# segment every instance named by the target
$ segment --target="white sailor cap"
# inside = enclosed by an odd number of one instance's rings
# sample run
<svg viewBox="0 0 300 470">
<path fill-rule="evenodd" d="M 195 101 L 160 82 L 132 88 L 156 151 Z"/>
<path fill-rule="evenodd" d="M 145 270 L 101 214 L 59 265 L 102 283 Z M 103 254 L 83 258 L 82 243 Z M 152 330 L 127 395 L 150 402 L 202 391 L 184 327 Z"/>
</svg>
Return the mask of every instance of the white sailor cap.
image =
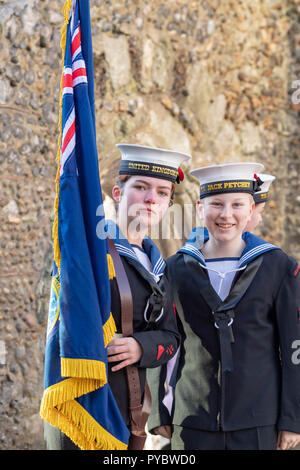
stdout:
<svg viewBox="0 0 300 470">
<path fill-rule="evenodd" d="M 122 155 L 122 159 L 119 172 L 120 175 L 124 174 L 129 175 L 141 175 L 164 179 L 174 182 L 180 183 L 184 177 L 182 170 L 180 168 L 181 163 L 192 158 L 190 155 L 171 150 L 143 146 L 131 144 L 117 144 L 116 146 L 120 151 Z"/>
<path fill-rule="evenodd" d="M 243 192 L 253 194 L 260 190 L 261 181 L 258 176 L 258 173 L 263 170 L 264 166 L 263 164 L 251 162 L 241 162 L 237 163 L 230 163 L 203 167 L 190 171 L 191 175 L 197 178 L 200 183 L 200 199 L 209 196 L 222 193 Z"/>
<path fill-rule="evenodd" d="M 272 183 L 276 178 L 275 176 L 267 174 L 260 174 L 258 175 L 263 184 L 260 187 L 260 191 L 254 194 L 254 198 L 255 204 L 263 203 L 267 201 L 268 199 L 268 195 L 270 187 Z"/>
</svg>

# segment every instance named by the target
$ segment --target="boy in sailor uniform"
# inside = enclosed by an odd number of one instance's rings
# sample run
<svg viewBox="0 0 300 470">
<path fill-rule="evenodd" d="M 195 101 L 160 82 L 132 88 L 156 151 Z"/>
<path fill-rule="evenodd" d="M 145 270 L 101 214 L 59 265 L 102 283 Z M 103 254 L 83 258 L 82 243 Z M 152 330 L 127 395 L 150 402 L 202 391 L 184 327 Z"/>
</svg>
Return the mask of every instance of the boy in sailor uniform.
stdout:
<svg viewBox="0 0 300 470">
<path fill-rule="evenodd" d="M 133 333 L 129 336 L 123 336 L 121 314 L 121 298 L 116 278 L 111 278 L 111 309 L 118 332 L 108 345 L 108 381 L 117 404 L 126 425 L 131 429 L 131 416 L 129 410 L 129 391 L 126 370 L 127 366 L 133 365 L 137 366 L 141 392 L 143 397 L 146 380 L 146 369 L 160 366 L 173 357 L 179 345 L 180 339 L 173 307 L 169 293 L 169 287 L 164 271 L 166 265 L 156 245 L 147 235 L 148 228 L 159 223 L 171 203 L 176 186 L 184 177 L 179 165 L 184 161 L 190 159 L 189 155 L 169 150 L 126 144 L 118 144 L 122 157 L 117 183 L 113 188 L 112 194 L 117 206 L 117 222 L 106 221 L 105 231 L 113 241 L 122 263 L 130 286 L 133 305 Z M 76 445 L 56 428 L 50 427 L 46 424 L 46 440 L 48 449 L 75 449 Z"/>
<path fill-rule="evenodd" d="M 262 214 L 265 208 L 265 206 L 269 198 L 269 190 L 272 183 L 276 178 L 272 175 L 264 174 L 258 174 L 259 177 L 263 183 L 260 187 L 260 191 L 255 193 L 253 197 L 255 203 L 255 207 L 250 220 L 246 226 L 245 231 L 253 232 L 256 227 L 262 222 Z"/>
<path fill-rule="evenodd" d="M 167 371 L 165 366 L 148 372 L 148 380 L 153 391 L 155 382 L 161 382 L 156 395 L 152 394 L 152 412 L 147 424 L 151 433 L 171 437 L 171 448 L 178 450 L 239 450 L 276 449 L 277 445 L 282 449 L 293 448 L 300 440 L 300 277 L 297 262 L 277 247 L 245 231 L 254 209 L 253 195 L 259 191 L 262 182 L 258 175 L 264 167 L 256 162 L 210 166 L 190 172 L 200 180 L 200 199 L 198 209 L 207 230 L 195 228 L 185 246 L 167 261 L 167 274 L 170 281 L 182 340 L 174 369 Z M 166 395 L 164 387 L 166 378 L 171 387 Z"/>
</svg>

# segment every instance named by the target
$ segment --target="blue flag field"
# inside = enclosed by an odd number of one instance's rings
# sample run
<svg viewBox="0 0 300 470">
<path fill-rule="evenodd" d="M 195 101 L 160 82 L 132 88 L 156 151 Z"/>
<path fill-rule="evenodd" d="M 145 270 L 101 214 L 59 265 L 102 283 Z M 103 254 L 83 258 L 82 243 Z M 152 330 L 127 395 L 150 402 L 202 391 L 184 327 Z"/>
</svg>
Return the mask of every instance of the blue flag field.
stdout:
<svg viewBox="0 0 300 470">
<path fill-rule="evenodd" d="M 113 266 L 108 250 L 107 239 L 97 238 L 96 229 L 99 218 L 97 210 L 102 203 L 102 198 L 96 142 L 94 100 L 93 61 L 89 4 L 88 0 L 66 0 L 64 8 L 65 22 L 62 29 L 63 68 L 61 81 L 59 123 L 58 168 L 56 184 L 55 217 L 53 227 L 54 257 L 45 354 L 44 389 L 40 410 L 41 418 L 58 428 L 83 450 L 127 450 L 129 432 L 122 418 L 107 381 L 107 345 L 114 335 L 116 329 L 110 309 L 110 278 L 114 276 Z"/>
</svg>

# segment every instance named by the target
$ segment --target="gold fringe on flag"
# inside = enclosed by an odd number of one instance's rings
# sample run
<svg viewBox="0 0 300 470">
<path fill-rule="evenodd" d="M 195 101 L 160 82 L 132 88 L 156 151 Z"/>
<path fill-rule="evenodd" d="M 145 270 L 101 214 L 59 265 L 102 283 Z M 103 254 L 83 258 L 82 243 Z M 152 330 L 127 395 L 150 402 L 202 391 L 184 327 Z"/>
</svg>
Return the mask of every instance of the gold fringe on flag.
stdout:
<svg viewBox="0 0 300 470">
<path fill-rule="evenodd" d="M 40 408 L 40 416 L 51 425 L 58 428 L 74 442 L 81 450 L 127 450 L 127 445 L 120 441 L 103 428 L 76 400 L 76 398 L 94 391 L 103 386 L 107 383 L 106 366 L 104 362 L 82 359 L 61 358 L 61 377 L 69 377 L 49 387 L 44 391 Z M 66 45 L 67 32 L 72 4 L 72 0 L 66 0 L 63 8 L 64 24 L 61 31 L 62 67 L 59 107 L 59 115 L 58 126 L 59 130 L 58 149 L 56 159 L 58 165 L 56 179 L 56 193 L 54 205 L 54 219 L 52 231 L 54 250 L 54 259 L 60 274 L 61 257 L 58 234 L 58 213 L 61 145 L 62 125 L 62 106 L 64 61 Z M 103 326 L 103 332 L 105 348 L 116 332 L 116 328 L 112 313 L 109 318 Z M 112 261 L 108 256 L 109 278 L 113 278 L 115 274 Z"/>
<path fill-rule="evenodd" d="M 103 326 L 103 331 L 104 343 L 105 349 L 111 340 L 117 331 L 114 319 L 112 313 L 111 313 L 109 318 Z"/>
<path fill-rule="evenodd" d="M 80 396 L 93 391 L 106 384 L 106 380 L 69 378 L 46 389 L 43 396 L 41 404 L 40 413 L 41 417 L 53 426 L 58 428 L 74 442 L 77 446 L 83 450 L 127 450 L 127 445 L 120 441 L 104 429 L 75 399 Z M 103 363 L 104 372 L 105 377 L 105 366 Z"/>
<path fill-rule="evenodd" d="M 111 313 L 109 318 L 103 326 L 104 343 L 105 347 L 106 347 L 113 337 L 117 330 L 116 327 L 112 313 Z M 113 262 L 112 258 L 110 254 L 107 254 L 107 259 L 109 276 L 109 280 L 113 280 L 116 276 Z"/>
<path fill-rule="evenodd" d="M 64 377 L 74 377 L 88 379 L 92 377 L 97 380 L 99 380 L 103 386 L 107 381 L 105 365 L 104 363 L 96 360 L 73 358 L 61 358 L 61 375 Z"/>
<path fill-rule="evenodd" d="M 65 401 L 61 404 L 54 407 L 50 406 L 46 403 L 47 397 L 44 399 L 43 408 L 44 414 L 43 418 L 52 425 L 58 428 L 74 442 L 82 450 L 127 450 L 127 444 L 125 444 L 113 436 L 94 420 L 92 416 L 76 401 Z"/>
<path fill-rule="evenodd" d="M 59 108 L 59 118 L 58 125 L 59 131 L 58 144 L 58 148 L 56 160 L 58 165 L 56 179 L 56 193 L 54 205 L 54 220 L 52 232 L 54 249 L 54 259 L 57 266 L 59 273 L 60 271 L 61 258 L 60 249 L 58 235 L 58 216 L 59 194 L 60 161 L 61 145 L 62 123 L 62 104 L 63 82 L 64 66 L 64 62 L 66 43 L 67 29 L 69 21 L 70 16 L 70 12 L 72 5 L 72 0 L 66 0 L 65 4 L 63 8 L 64 20 L 64 24 L 61 31 L 61 40 L 62 58 L 61 62 L 62 66 L 61 81 L 60 91 Z"/>
<path fill-rule="evenodd" d="M 112 258 L 110 254 L 107 254 L 108 269 L 109 273 L 109 278 L 110 280 L 116 277 L 114 266 Z"/>
<path fill-rule="evenodd" d="M 70 16 L 70 11 L 72 7 L 72 0 L 66 0 L 65 4 L 63 8 L 64 22 L 61 32 L 61 42 L 62 58 L 61 60 L 62 68 L 60 92 L 59 107 L 59 118 L 58 125 L 59 129 L 58 148 L 56 159 L 58 166 L 56 178 L 56 193 L 54 205 L 54 220 L 52 232 L 53 239 L 54 259 L 60 273 L 61 257 L 58 233 L 58 217 L 59 195 L 60 164 L 61 145 L 62 123 L 62 99 L 63 85 L 64 63 L 67 29 Z M 109 318 L 103 326 L 104 344 L 106 347 L 113 337 L 116 331 L 115 322 L 111 313 Z M 109 279 L 113 279 L 115 276 L 115 272 L 112 259 L 110 254 L 107 254 L 107 258 L 109 274 Z"/>
</svg>

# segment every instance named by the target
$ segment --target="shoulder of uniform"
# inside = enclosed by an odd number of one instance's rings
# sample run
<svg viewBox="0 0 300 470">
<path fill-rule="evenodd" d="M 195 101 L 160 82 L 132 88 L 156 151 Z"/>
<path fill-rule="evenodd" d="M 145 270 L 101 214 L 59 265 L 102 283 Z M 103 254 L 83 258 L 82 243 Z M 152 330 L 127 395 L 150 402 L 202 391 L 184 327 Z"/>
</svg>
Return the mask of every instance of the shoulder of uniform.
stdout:
<svg viewBox="0 0 300 470">
<path fill-rule="evenodd" d="M 295 277 L 299 277 L 299 273 L 300 269 L 298 261 L 294 258 L 288 255 L 287 254 L 288 262 L 288 271 L 291 276 Z"/>
<path fill-rule="evenodd" d="M 175 254 L 167 258 L 166 261 L 167 265 L 170 266 L 174 265 L 178 260 L 179 259 L 182 257 L 182 253 L 178 252 L 175 253 Z"/>
<path fill-rule="evenodd" d="M 167 276 L 172 278 L 173 280 L 175 276 L 176 278 L 176 273 L 178 269 L 178 263 L 181 257 L 182 257 L 182 253 L 178 253 L 178 252 L 171 256 L 166 259 L 166 267 L 165 271 L 167 274 Z"/>
<path fill-rule="evenodd" d="M 298 277 L 300 269 L 298 261 L 293 257 L 289 255 L 281 249 L 276 249 L 278 250 L 273 250 L 267 253 L 270 258 L 272 263 L 272 266 L 276 266 L 283 274 L 285 273 L 294 277 Z"/>
</svg>

